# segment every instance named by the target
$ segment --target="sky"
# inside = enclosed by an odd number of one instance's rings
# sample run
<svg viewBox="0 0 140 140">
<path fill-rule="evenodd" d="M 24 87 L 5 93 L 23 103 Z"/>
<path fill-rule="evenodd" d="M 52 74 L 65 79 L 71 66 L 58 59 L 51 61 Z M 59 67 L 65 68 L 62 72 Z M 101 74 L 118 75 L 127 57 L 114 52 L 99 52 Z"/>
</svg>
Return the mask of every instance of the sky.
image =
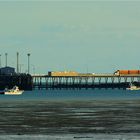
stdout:
<svg viewBox="0 0 140 140">
<path fill-rule="evenodd" d="M 8 66 L 16 67 L 16 53 L 19 52 L 19 63 L 21 72 L 27 72 L 27 53 L 31 53 L 30 60 L 30 73 L 45 74 L 49 71 L 75 71 L 83 73 L 112 73 L 119 69 L 140 69 L 140 60 L 139 62 L 140 54 L 140 1 L 129 1 L 125 0 L 121 1 L 109 0 L 102 0 L 97 1 L 93 0 L 86 1 L 82 0 L 52 0 L 50 1 L 46 0 L 42 1 L 34 0 L 20 0 L 16 1 L 12 0 L 8 0 L 4 1 L 0 0 L 0 50 L 2 66 L 5 66 L 5 53 L 8 53 Z"/>
</svg>

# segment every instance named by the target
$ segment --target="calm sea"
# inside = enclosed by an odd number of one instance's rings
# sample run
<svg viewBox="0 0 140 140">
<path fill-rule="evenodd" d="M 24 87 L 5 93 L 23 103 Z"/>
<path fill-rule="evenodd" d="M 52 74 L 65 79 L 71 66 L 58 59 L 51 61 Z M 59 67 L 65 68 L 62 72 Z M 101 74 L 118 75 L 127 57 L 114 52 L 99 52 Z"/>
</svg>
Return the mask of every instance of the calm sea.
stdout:
<svg viewBox="0 0 140 140">
<path fill-rule="evenodd" d="M 127 139 L 140 139 L 140 91 L 131 91 L 119 89 L 98 89 L 90 90 L 92 89 L 84 89 L 80 90 L 41 90 L 25 91 L 22 95 L 16 96 L 4 95 L 0 95 L 0 139 L 16 139 L 20 138 L 25 139 L 35 139 L 35 135 L 40 139 L 70 139 L 68 140 L 75 139 L 108 139 L 106 140 L 112 139 L 116 140 Z"/>
</svg>

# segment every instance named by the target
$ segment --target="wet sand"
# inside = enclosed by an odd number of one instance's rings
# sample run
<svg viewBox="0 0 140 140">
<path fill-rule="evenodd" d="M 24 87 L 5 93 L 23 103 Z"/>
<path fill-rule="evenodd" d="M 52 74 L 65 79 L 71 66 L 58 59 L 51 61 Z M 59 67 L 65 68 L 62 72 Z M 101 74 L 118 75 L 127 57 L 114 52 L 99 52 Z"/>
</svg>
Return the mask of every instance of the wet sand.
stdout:
<svg viewBox="0 0 140 140">
<path fill-rule="evenodd" d="M 132 133 L 134 137 L 134 135 L 140 134 L 140 101 L 138 100 L 131 101 L 127 100 L 123 101 L 93 101 L 56 101 L 58 102 L 44 101 L 40 101 L 1 101 L 0 106 L 0 135 L 65 135 L 69 134 L 81 136 L 79 135 L 83 134 L 87 134 L 87 136 L 90 134 L 95 135 L 99 134 L 112 135 L 118 135 L 122 134 L 126 135 Z"/>
<path fill-rule="evenodd" d="M 139 140 L 140 138 L 140 136 L 133 136 L 133 134 L 124 135 L 126 134 L 119 135 L 117 134 L 118 135 L 106 134 L 93 134 L 95 135 L 91 134 L 93 135 L 89 134 L 88 135 L 86 134 L 80 134 L 82 135 L 78 134 L 80 135 L 73 134 L 69 135 L 65 134 L 66 135 L 0 135 L 0 139 L 5 140 L 20 140 L 18 139 L 23 140 Z"/>
</svg>

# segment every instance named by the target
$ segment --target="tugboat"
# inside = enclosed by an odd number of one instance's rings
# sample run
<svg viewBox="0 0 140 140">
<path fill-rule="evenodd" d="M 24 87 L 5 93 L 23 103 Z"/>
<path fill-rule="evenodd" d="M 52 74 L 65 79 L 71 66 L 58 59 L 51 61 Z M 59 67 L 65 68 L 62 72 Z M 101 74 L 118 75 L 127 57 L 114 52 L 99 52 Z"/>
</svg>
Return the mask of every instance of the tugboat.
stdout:
<svg viewBox="0 0 140 140">
<path fill-rule="evenodd" d="M 0 94 L 9 95 L 20 95 L 25 91 L 23 90 L 19 90 L 18 86 L 15 86 L 11 89 L 5 89 L 5 90 L 0 92 Z"/>
</svg>

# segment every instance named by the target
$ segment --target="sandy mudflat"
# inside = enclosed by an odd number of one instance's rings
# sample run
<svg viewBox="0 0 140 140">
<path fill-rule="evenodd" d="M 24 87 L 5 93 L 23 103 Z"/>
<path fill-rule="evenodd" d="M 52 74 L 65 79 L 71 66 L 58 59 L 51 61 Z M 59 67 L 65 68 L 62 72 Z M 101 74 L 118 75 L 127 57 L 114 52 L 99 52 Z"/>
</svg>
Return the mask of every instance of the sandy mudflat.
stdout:
<svg viewBox="0 0 140 140">
<path fill-rule="evenodd" d="M 81 101 L 77 102 L 73 101 L 65 102 L 51 102 L 41 101 L 29 102 L 25 101 L 21 102 L 0 102 L 0 140 L 60 140 L 140 140 L 140 100 L 134 101 L 127 101 Z"/>
<path fill-rule="evenodd" d="M 140 140 L 140 136 L 135 134 L 131 134 L 127 135 L 123 134 L 118 135 L 117 133 L 117 135 L 113 134 L 115 135 L 110 134 L 112 135 L 106 134 L 93 134 L 95 135 L 91 134 L 92 135 L 88 134 L 90 135 L 86 134 L 84 135 L 82 134 L 78 135 L 74 135 L 70 134 L 72 135 L 2 135 L 0 136 L 0 140 L 20 140 L 18 139 L 23 140 Z"/>
<path fill-rule="evenodd" d="M 6 102 L 0 103 L 0 135 L 50 135 L 55 134 L 53 135 L 66 134 L 95 134 L 124 134 L 126 135 L 130 133 L 136 134 L 140 134 L 140 101 L 106 101 L 102 102 L 96 101 L 86 102 L 82 101 L 78 102 L 45 102 L 42 101 L 38 102 Z"/>
</svg>

